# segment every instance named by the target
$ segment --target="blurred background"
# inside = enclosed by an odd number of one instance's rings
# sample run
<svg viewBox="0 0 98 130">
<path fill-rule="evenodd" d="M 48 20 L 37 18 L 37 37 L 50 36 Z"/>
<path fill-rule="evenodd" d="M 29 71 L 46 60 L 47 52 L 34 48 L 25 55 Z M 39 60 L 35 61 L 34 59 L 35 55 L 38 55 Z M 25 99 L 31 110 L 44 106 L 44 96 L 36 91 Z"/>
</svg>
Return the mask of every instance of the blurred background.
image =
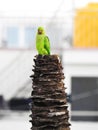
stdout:
<svg viewBox="0 0 98 130">
<path fill-rule="evenodd" d="M 38 26 L 43 26 L 46 31 L 51 43 L 51 50 L 52 54 L 58 54 L 61 58 L 64 69 L 64 73 L 66 78 L 64 82 L 67 88 L 67 92 L 68 102 L 70 114 L 70 118 L 72 126 L 71 129 L 74 130 L 93 130 L 91 129 L 98 130 L 98 0 L 42 0 L 0 0 L 0 130 L 25 130 L 30 129 L 29 117 L 30 113 L 29 108 L 30 98 L 32 87 L 32 83 L 29 77 L 32 73 L 33 58 L 37 53 L 35 46 L 35 41 L 36 33 Z"/>
</svg>

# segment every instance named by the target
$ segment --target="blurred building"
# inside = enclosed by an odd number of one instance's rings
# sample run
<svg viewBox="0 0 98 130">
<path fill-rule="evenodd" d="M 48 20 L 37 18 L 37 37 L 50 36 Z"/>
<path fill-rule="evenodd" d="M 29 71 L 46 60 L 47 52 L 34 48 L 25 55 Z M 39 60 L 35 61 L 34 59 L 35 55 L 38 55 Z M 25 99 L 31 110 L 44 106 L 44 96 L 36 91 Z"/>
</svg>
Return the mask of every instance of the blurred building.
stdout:
<svg viewBox="0 0 98 130">
<path fill-rule="evenodd" d="M 34 20 L 33 20 L 29 18 L 29 20 L 24 18 L 13 18 L 1 17 L 0 20 L 0 46 L 6 48 L 24 48 L 29 47 L 27 48 L 31 47 L 32 43 L 34 42 L 35 36 L 36 26 Z"/>
<path fill-rule="evenodd" d="M 97 20 L 98 10 L 98 4 L 88 4 L 87 7 L 80 9 L 75 11 L 75 15 L 73 12 L 69 15 L 69 14 L 65 15 L 66 17 L 59 18 L 55 17 L 51 18 L 44 18 L 41 20 L 37 18 L 10 18 L 4 17 L 0 18 L 0 95 L 3 95 L 6 100 L 12 101 L 12 105 L 14 104 L 13 102 L 18 98 L 29 98 L 30 96 L 32 83 L 29 77 L 32 73 L 33 58 L 37 53 L 35 49 L 35 39 L 37 27 L 40 25 L 45 27 L 48 35 L 51 42 L 51 46 L 52 52 L 57 54 L 61 57 L 64 69 L 65 77 L 65 84 L 67 88 L 67 93 L 71 95 L 72 99 L 72 103 L 71 107 L 72 113 L 72 120 L 81 120 L 98 121 L 98 82 L 98 59 L 97 61 L 98 53 L 98 27 L 97 29 L 98 24 Z"/>
<path fill-rule="evenodd" d="M 98 3 L 89 3 L 86 7 L 79 9 L 76 10 L 76 13 L 74 23 L 74 42 L 73 42 L 75 47 L 86 48 L 84 47 L 89 48 L 95 48 L 97 47 L 98 49 Z"/>
<path fill-rule="evenodd" d="M 41 18 L 25 17 L 1 17 L 0 20 L 0 47 L 3 48 L 24 48 L 30 48 L 35 49 L 35 41 L 36 33 L 38 26 L 44 26 L 45 29 L 51 40 L 51 46 L 57 48 L 61 46 L 61 42 L 63 42 L 66 38 L 67 37 L 72 37 L 70 36 L 69 36 L 71 31 L 72 31 L 70 26 L 66 26 L 67 23 L 67 25 L 72 24 L 70 20 L 70 22 L 64 18 L 53 18 L 55 19 L 49 18 L 42 18 L 42 20 L 39 19 Z M 61 34 L 61 38 L 60 36 Z"/>
<path fill-rule="evenodd" d="M 67 31 L 63 31 L 65 30 L 65 22 L 64 24 L 65 19 L 59 19 L 57 18 L 53 20 L 49 18 L 43 18 L 43 21 L 39 22 L 40 20 L 40 18 L 16 17 L 13 18 L 9 17 L 1 17 L 0 20 L 0 67 L 0 84 L 1 82 L 0 90 L 0 94 L 3 95 L 6 100 L 9 100 L 9 104 L 10 104 L 12 109 L 23 109 L 24 105 L 25 99 L 30 98 L 31 93 L 31 89 L 32 83 L 30 78 L 29 77 L 32 73 L 32 68 L 34 55 L 38 54 L 37 53 L 37 51 L 35 51 L 35 45 L 36 33 L 38 26 L 44 26 L 44 27 L 51 42 L 51 47 L 53 51 L 52 50 L 53 53 L 57 52 L 60 56 L 61 54 L 60 52 L 64 43 L 65 37 L 66 39 L 68 35 Z M 23 102 L 23 106 L 18 106 L 18 103 L 22 102 L 21 103 Z M 17 106 L 18 107 L 14 106 L 14 102 L 14 100 Z M 67 26 L 67 30 L 69 30 L 68 28 Z M 61 34 L 61 38 L 60 36 Z"/>
</svg>

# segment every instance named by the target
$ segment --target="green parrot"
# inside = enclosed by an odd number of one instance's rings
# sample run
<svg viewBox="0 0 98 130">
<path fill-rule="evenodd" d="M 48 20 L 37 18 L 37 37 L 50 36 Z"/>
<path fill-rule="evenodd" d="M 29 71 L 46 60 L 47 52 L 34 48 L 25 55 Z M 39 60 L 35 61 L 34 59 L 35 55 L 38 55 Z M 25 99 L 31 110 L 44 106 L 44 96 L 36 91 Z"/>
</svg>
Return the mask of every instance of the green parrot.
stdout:
<svg viewBox="0 0 98 130">
<path fill-rule="evenodd" d="M 43 27 L 38 27 L 36 38 L 36 49 L 37 49 L 39 54 L 42 55 L 50 55 L 50 42 L 48 37 L 46 36 L 45 31 Z"/>
</svg>

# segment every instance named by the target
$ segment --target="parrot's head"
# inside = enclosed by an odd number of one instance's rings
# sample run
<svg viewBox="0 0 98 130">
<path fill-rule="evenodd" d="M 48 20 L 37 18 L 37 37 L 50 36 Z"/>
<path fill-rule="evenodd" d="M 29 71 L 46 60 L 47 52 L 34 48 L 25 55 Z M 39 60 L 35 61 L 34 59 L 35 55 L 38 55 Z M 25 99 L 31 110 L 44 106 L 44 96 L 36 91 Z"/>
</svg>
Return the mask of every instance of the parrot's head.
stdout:
<svg viewBox="0 0 98 130">
<path fill-rule="evenodd" d="M 36 33 L 40 34 L 38 35 L 45 34 L 44 28 L 42 27 L 38 27 L 38 32 Z"/>
</svg>

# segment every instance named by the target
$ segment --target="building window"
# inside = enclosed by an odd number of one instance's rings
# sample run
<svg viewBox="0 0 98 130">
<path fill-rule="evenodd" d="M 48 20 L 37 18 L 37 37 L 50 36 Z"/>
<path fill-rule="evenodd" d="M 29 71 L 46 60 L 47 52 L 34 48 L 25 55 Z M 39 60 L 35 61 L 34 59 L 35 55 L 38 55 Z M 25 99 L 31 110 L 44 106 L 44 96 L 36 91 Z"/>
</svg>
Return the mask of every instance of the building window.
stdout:
<svg viewBox="0 0 98 130">
<path fill-rule="evenodd" d="M 25 42 L 26 46 L 30 47 L 30 46 L 34 45 L 35 41 L 36 29 L 35 27 L 26 27 L 25 32 Z"/>
<path fill-rule="evenodd" d="M 18 46 L 19 38 L 19 31 L 18 27 L 8 27 L 7 30 L 7 40 L 8 46 L 13 47 L 14 47 Z"/>
<path fill-rule="evenodd" d="M 82 121 L 98 121 L 98 113 L 97 115 L 98 111 L 98 77 L 87 77 L 83 76 L 85 77 L 73 77 L 71 78 L 72 84 L 72 107 L 71 105 L 72 113 L 72 117 L 71 119 L 75 121 L 79 120 Z"/>
</svg>

